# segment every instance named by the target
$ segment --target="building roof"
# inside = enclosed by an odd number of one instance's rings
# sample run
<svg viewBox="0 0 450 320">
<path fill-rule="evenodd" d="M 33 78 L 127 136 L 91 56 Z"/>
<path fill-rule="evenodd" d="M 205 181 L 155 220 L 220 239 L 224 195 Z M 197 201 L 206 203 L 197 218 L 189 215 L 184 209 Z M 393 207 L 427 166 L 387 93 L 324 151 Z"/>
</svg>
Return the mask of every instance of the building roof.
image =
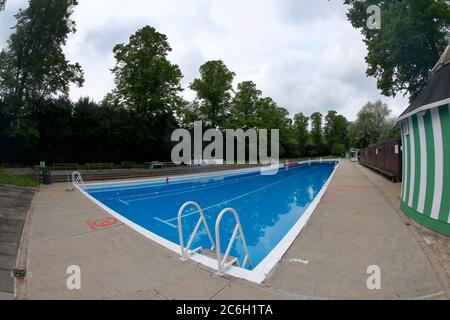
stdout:
<svg viewBox="0 0 450 320">
<path fill-rule="evenodd" d="M 448 103 L 450 103 L 450 46 L 448 46 L 439 60 L 433 69 L 431 75 L 424 88 L 417 97 L 405 111 L 399 117 L 398 122 L 418 112 L 422 111 Z"/>
</svg>

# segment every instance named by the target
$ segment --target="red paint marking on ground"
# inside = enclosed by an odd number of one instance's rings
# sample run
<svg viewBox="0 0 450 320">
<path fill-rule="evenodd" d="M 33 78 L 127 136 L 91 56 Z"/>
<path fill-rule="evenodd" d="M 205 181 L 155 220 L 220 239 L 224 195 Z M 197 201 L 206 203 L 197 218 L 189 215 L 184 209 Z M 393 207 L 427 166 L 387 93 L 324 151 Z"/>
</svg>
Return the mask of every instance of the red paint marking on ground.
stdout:
<svg viewBox="0 0 450 320">
<path fill-rule="evenodd" d="M 335 188 L 350 189 L 370 189 L 375 188 L 374 186 L 364 185 L 337 185 L 339 186 L 334 186 Z"/>
<path fill-rule="evenodd" d="M 92 220 L 86 221 L 86 222 L 91 229 L 92 231 L 96 231 L 98 227 L 99 228 L 103 228 L 110 227 L 116 224 L 119 221 L 116 219 L 111 217 L 107 217 L 105 218 L 101 218 L 96 220 L 90 221 Z"/>
<path fill-rule="evenodd" d="M 331 193 L 326 193 L 322 198 L 323 201 L 329 202 L 333 202 L 338 200 L 338 195 Z"/>
</svg>

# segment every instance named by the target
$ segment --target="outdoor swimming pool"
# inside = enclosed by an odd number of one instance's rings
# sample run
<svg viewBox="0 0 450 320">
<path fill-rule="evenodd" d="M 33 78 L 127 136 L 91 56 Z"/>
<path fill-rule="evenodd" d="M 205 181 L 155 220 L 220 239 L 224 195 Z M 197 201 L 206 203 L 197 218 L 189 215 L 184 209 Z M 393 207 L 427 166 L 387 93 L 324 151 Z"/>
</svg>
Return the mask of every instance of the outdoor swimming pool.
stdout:
<svg viewBox="0 0 450 320">
<path fill-rule="evenodd" d="M 279 260 L 303 227 L 319 200 L 338 165 L 338 160 L 329 161 L 300 163 L 287 169 L 281 168 L 276 175 L 261 175 L 259 168 L 209 174 L 175 177 L 171 177 L 168 182 L 164 179 L 157 179 L 115 183 L 93 184 L 85 184 L 79 189 L 88 197 L 123 222 L 148 237 L 174 251 L 180 253 L 178 225 L 178 212 L 181 206 L 188 201 L 195 201 L 201 206 L 213 238 L 215 240 L 215 221 L 222 209 L 230 207 L 235 209 L 239 215 L 251 262 L 246 268 L 232 267 L 228 273 L 260 283 Z M 182 220 L 183 237 L 185 246 L 199 219 L 199 214 L 195 206 L 188 206 L 184 212 Z M 222 253 L 226 250 L 236 224 L 232 214 L 228 213 L 223 217 L 220 227 L 220 242 Z M 208 249 L 212 246 L 203 226 L 201 226 L 190 248 L 202 247 Z M 229 256 L 238 258 L 241 264 L 245 256 L 242 240 L 239 234 Z M 217 259 L 196 253 L 191 259 L 217 269 Z"/>
</svg>

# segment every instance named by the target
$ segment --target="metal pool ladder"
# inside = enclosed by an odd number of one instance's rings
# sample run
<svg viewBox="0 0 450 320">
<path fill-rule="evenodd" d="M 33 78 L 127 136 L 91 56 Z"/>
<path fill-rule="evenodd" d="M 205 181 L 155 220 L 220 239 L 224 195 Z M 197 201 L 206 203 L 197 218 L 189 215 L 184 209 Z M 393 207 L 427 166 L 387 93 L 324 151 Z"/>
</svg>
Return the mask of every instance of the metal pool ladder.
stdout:
<svg viewBox="0 0 450 320">
<path fill-rule="evenodd" d="M 186 260 L 192 255 L 203 249 L 202 246 L 190 251 L 190 247 L 198 231 L 201 224 L 203 223 L 212 246 L 211 249 L 212 251 L 215 247 L 213 239 L 208 226 L 205 219 L 203 211 L 199 205 L 199 204 L 193 201 L 190 201 L 183 204 L 180 208 L 178 214 L 178 227 L 180 244 L 181 252 L 181 259 Z M 182 225 L 181 221 L 183 213 L 186 207 L 190 206 L 192 205 L 196 207 L 200 215 L 195 228 L 191 235 L 187 245 L 185 248 L 184 243 Z"/>
<path fill-rule="evenodd" d="M 244 234 L 239 217 L 235 209 L 229 208 L 222 210 L 216 220 L 215 227 L 216 242 L 215 245 L 212 237 L 203 212 L 199 204 L 193 201 L 190 201 L 183 204 L 180 208 L 178 214 L 178 225 L 181 255 L 181 259 L 184 261 L 194 254 L 204 249 L 200 247 L 190 251 L 190 247 L 198 231 L 201 224 L 203 224 L 212 246 L 210 250 L 216 249 L 216 253 L 218 265 L 218 275 L 223 275 L 227 269 L 235 263 L 239 266 L 239 259 L 235 257 L 230 257 L 229 254 L 239 232 L 245 252 L 245 257 L 241 267 L 244 269 L 248 262 L 250 266 L 252 266 Z M 235 219 L 236 225 L 223 258 L 220 247 L 220 224 L 223 217 L 227 212 L 231 212 Z M 183 213 L 186 208 L 191 205 L 196 207 L 200 216 L 194 229 L 186 246 L 184 246 L 184 242 L 182 224 Z M 227 262 L 228 258 L 232 259 Z"/>
<path fill-rule="evenodd" d="M 244 260 L 242 264 L 242 268 L 245 268 L 247 261 L 251 267 L 252 266 L 243 230 L 240 221 L 239 217 L 235 209 L 231 208 L 227 208 L 221 211 L 216 221 L 215 227 L 216 239 L 216 248 L 218 267 L 217 275 L 223 275 L 226 270 L 236 262 L 239 267 L 239 259 L 234 257 L 231 261 L 227 262 L 228 257 L 232 247 L 239 231 L 245 252 L 245 256 Z M 229 243 L 227 248 L 223 257 L 222 257 L 221 253 L 220 244 L 220 224 L 223 217 L 227 212 L 231 212 L 233 214 L 236 221 L 236 225 Z"/>
<path fill-rule="evenodd" d="M 84 186 L 84 182 L 82 177 L 80 173 L 76 171 L 75 171 L 73 172 L 72 173 L 72 183 L 75 187 L 80 186 L 78 185 Z"/>
</svg>

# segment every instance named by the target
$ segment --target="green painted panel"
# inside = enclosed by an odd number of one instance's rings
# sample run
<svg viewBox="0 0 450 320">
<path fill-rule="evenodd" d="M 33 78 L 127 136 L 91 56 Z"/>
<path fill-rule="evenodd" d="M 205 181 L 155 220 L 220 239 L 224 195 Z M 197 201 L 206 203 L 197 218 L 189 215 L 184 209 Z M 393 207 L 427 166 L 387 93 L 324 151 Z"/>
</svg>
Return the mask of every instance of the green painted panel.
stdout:
<svg viewBox="0 0 450 320">
<path fill-rule="evenodd" d="M 401 134 L 402 152 L 402 183 L 401 198 L 403 201 L 403 196 L 405 193 L 406 178 L 405 167 L 406 156 L 405 155 L 405 143 L 403 126 L 401 126 Z"/>
<path fill-rule="evenodd" d="M 406 193 L 404 199 L 405 199 L 405 203 L 409 203 L 410 194 L 411 182 L 411 130 L 409 130 L 409 134 L 405 136 L 407 151 L 407 152 L 406 156 L 408 165 L 406 170 L 407 182 L 405 190 Z"/>
<path fill-rule="evenodd" d="M 410 208 L 409 207 L 408 205 L 401 201 L 400 206 L 403 212 L 410 218 L 420 224 L 428 228 L 446 235 L 450 235 L 450 224 L 437 220 L 425 215 L 421 214 L 414 210 Z"/>
<path fill-rule="evenodd" d="M 424 215 L 431 216 L 431 212 L 434 193 L 435 168 L 435 154 L 434 141 L 432 121 L 430 112 L 427 110 L 423 118 L 424 118 L 425 133 L 426 137 L 427 151 L 427 187 L 425 201 L 424 211 Z"/>
<path fill-rule="evenodd" d="M 443 187 L 439 220 L 446 222 L 450 221 L 449 220 L 450 202 L 450 123 L 449 106 L 447 105 L 439 108 L 439 112 L 440 116 L 442 132 L 443 142 L 443 160 L 444 158 L 443 167 Z"/>
<path fill-rule="evenodd" d="M 415 159 L 415 169 L 414 186 L 413 195 L 412 208 L 417 211 L 418 203 L 420 186 L 421 172 L 421 152 L 419 132 L 417 115 L 412 115 L 412 122 L 414 131 L 414 135 L 410 138 L 414 139 L 415 150 L 415 154 L 413 155 Z"/>
</svg>

